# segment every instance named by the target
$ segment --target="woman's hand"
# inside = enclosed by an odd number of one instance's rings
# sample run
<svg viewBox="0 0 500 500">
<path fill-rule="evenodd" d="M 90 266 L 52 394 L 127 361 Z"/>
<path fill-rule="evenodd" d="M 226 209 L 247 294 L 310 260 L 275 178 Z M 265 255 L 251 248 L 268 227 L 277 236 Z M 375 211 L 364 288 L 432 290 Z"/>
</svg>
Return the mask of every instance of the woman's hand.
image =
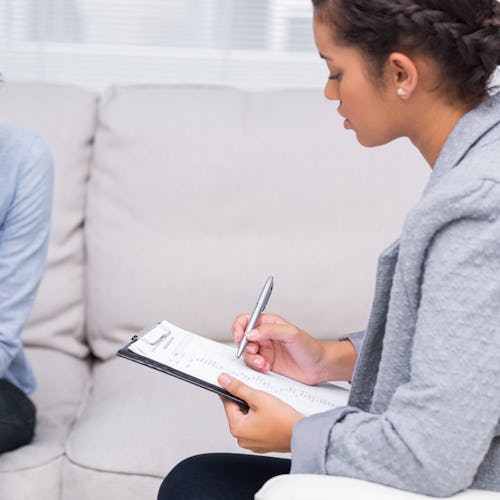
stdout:
<svg viewBox="0 0 500 500">
<path fill-rule="evenodd" d="M 222 398 L 224 408 L 228 421 L 231 434 L 237 439 L 239 446 L 257 453 L 276 452 L 289 452 L 293 426 L 298 421 L 305 417 L 290 406 L 272 395 L 252 388 L 240 381 L 226 374 L 221 374 L 217 380 L 224 389 L 247 402 L 249 410 L 245 413 L 237 402 L 226 398 Z"/>
<path fill-rule="evenodd" d="M 355 359 L 355 352 L 350 342 L 338 342 L 334 344 L 328 344 L 317 340 L 304 331 L 275 314 L 264 314 L 260 318 L 256 328 L 247 333 L 248 343 L 244 352 L 245 362 L 252 368 L 261 372 L 267 372 L 271 370 L 306 384 L 313 385 L 329 380 L 350 380 L 347 376 L 352 375 Z M 238 316 L 231 327 L 236 343 L 240 343 L 249 320 L 249 314 Z M 348 351 L 353 351 L 352 359 L 347 360 L 349 365 L 347 372 L 342 365 L 346 360 L 341 357 Z M 338 344 L 350 344 L 341 346 Z"/>
<path fill-rule="evenodd" d="M 306 384 L 315 385 L 322 382 L 334 380 L 351 380 L 357 356 L 355 348 L 350 341 L 332 342 L 328 343 L 317 340 L 307 333 L 279 316 L 274 314 L 265 314 L 260 317 L 256 327 L 247 334 L 248 342 L 244 352 L 244 360 L 251 368 L 264 373 L 271 370 Z M 234 338 L 237 343 L 241 342 L 250 317 L 247 313 L 237 317 L 232 326 Z"/>
</svg>

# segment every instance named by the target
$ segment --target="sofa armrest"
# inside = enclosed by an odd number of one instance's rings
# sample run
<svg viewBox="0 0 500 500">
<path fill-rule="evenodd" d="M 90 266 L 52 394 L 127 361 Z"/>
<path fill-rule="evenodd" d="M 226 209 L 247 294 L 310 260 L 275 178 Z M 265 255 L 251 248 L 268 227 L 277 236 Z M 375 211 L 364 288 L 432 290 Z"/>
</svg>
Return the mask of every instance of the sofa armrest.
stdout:
<svg viewBox="0 0 500 500">
<path fill-rule="evenodd" d="M 368 498 L 372 500 L 413 500 L 431 498 L 427 496 L 404 491 L 378 484 L 351 478 L 334 476 L 306 474 L 291 474 L 277 476 L 267 481 L 255 496 L 255 500 L 331 500 L 333 492 L 336 499 L 347 500 L 355 500 Z M 458 500 L 500 500 L 500 493 L 481 490 L 467 490 L 452 497 Z"/>
</svg>

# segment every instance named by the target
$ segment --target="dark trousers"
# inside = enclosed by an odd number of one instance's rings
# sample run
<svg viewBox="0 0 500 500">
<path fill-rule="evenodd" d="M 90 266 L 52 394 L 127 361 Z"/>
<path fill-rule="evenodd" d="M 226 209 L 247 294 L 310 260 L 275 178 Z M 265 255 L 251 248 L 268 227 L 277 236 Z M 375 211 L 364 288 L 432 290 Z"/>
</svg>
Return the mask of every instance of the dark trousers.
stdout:
<svg viewBox="0 0 500 500">
<path fill-rule="evenodd" d="M 23 391 L 16 386 L 4 379 L 0 379 L 0 453 L 10 451 L 29 443 L 33 439 L 36 417 L 36 412 L 34 404 Z"/>
<path fill-rule="evenodd" d="M 176 465 L 163 481 L 158 496 L 158 500 L 253 500 L 255 494 L 267 480 L 277 475 L 289 473 L 291 462 L 287 459 L 250 455 L 222 453 L 213 453 L 194 456 L 187 459 Z"/>
</svg>

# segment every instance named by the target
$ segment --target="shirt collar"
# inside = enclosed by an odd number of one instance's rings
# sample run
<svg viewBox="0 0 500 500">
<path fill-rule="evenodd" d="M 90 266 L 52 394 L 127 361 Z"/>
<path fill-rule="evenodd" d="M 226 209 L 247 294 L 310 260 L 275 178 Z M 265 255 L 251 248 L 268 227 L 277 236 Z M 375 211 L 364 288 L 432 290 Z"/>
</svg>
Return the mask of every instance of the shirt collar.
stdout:
<svg viewBox="0 0 500 500">
<path fill-rule="evenodd" d="M 439 179 L 448 171 L 457 166 L 470 149 L 492 128 L 500 122 L 500 92 L 498 92 L 464 115 L 457 123 L 448 137 L 437 159 L 432 171 L 426 191 Z"/>
</svg>

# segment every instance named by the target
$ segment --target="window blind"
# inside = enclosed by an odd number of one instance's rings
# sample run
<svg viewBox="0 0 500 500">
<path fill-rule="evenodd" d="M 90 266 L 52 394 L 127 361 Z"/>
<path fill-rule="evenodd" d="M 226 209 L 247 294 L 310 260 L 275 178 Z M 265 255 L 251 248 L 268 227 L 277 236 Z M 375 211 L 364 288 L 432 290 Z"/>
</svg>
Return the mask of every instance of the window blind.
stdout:
<svg viewBox="0 0 500 500">
<path fill-rule="evenodd" d="M 98 90 L 113 84 L 168 83 L 219 84 L 254 90 L 297 87 L 323 87 L 327 71 L 314 46 L 312 30 L 312 8 L 310 0 L 0 0 L 0 71 L 6 80 L 71 83 Z M 500 85 L 500 71 L 494 82 Z"/>
<path fill-rule="evenodd" d="M 27 81 L 43 81 L 71 83 L 94 89 L 101 89 L 111 84 L 168 83 L 218 84 L 250 89 L 265 89 L 299 87 L 321 87 L 325 82 L 327 70 L 317 54 L 312 35 L 312 7 L 309 0 L 0 0 L 0 71 L 6 80 Z"/>
</svg>

